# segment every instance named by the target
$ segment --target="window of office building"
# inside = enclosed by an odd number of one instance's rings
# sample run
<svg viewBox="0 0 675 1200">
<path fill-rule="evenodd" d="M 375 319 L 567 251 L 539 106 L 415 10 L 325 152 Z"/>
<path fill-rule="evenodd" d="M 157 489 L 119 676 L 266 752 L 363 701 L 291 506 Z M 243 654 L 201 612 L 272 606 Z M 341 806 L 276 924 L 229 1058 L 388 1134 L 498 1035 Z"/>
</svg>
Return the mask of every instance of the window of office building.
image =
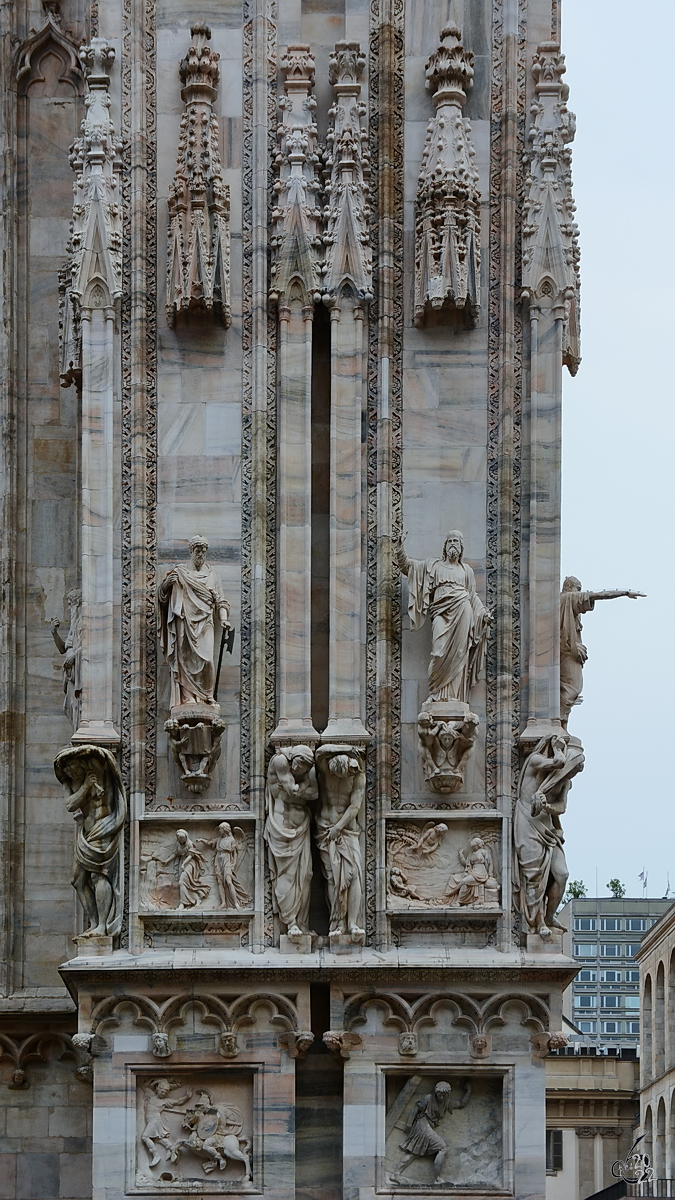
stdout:
<svg viewBox="0 0 675 1200">
<path fill-rule="evenodd" d="M 592 1009 L 597 1007 L 597 996 L 593 994 L 586 994 L 584 995 L 575 995 L 574 1002 L 575 1008 L 586 1009 Z"/>
<path fill-rule="evenodd" d="M 628 983 L 639 983 L 639 970 L 627 970 L 625 973 L 625 981 Z"/>
<path fill-rule="evenodd" d="M 610 918 L 604 917 L 600 919 L 600 930 L 605 931 L 616 932 L 622 930 L 622 922 L 621 918 Z"/>
<path fill-rule="evenodd" d="M 648 927 L 648 921 L 644 918 L 627 918 L 626 921 L 625 927 L 627 931 L 645 931 Z"/>
<path fill-rule="evenodd" d="M 621 1034 L 622 1030 L 622 1023 L 619 1021 L 608 1020 L 601 1022 L 601 1032 L 604 1034 Z"/>
<path fill-rule="evenodd" d="M 639 1035 L 640 1031 L 640 1022 L 635 1020 L 625 1021 L 625 1030 L 627 1034 Z"/>
<path fill-rule="evenodd" d="M 601 1008 L 606 1009 L 618 1009 L 621 1005 L 621 999 L 623 998 L 618 995 L 601 995 Z"/>
<path fill-rule="evenodd" d="M 563 1131 L 560 1129 L 546 1129 L 546 1168 L 547 1172 L 557 1171 L 563 1169 Z"/>
<path fill-rule="evenodd" d="M 640 943 L 630 943 L 625 945 L 624 950 L 626 958 L 627 957 L 633 958 L 639 951 L 640 947 Z"/>
<path fill-rule="evenodd" d="M 620 957 L 622 953 L 622 948 L 620 944 L 601 944 L 600 951 L 601 956 L 615 958 Z"/>
<path fill-rule="evenodd" d="M 640 996 L 636 994 L 634 995 L 625 995 L 623 998 L 624 1007 L 628 1009 L 640 1009 Z"/>
<path fill-rule="evenodd" d="M 622 979 L 622 972 L 615 970 L 601 970 L 600 980 L 604 983 L 621 983 Z"/>
<path fill-rule="evenodd" d="M 575 957 L 588 958 L 594 958 L 597 954 L 597 944 L 575 943 L 574 946 L 574 953 Z"/>
<path fill-rule="evenodd" d="M 574 919 L 574 931 L 596 931 L 596 919 L 588 917 L 578 917 Z"/>
<path fill-rule="evenodd" d="M 597 979 L 597 971 L 590 969 L 583 969 L 578 972 L 575 982 L 584 983 L 594 983 Z"/>
<path fill-rule="evenodd" d="M 579 1030 L 583 1034 L 596 1034 L 597 1022 L 594 1020 L 581 1020 L 577 1022 Z"/>
</svg>

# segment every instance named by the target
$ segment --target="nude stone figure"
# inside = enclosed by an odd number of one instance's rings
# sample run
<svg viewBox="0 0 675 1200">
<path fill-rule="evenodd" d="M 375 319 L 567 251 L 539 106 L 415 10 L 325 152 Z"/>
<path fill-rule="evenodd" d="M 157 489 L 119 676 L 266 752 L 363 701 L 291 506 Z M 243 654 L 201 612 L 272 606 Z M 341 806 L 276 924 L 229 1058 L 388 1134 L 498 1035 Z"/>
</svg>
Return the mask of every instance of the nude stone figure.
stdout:
<svg viewBox="0 0 675 1200">
<path fill-rule="evenodd" d="M 317 748 L 316 757 L 320 783 L 321 806 L 317 818 L 317 844 L 320 852 L 330 912 L 329 936 L 346 935 L 354 944 L 361 944 L 365 938 L 362 913 L 363 886 L 360 817 L 364 802 L 366 781 L 362 751 L 350 745 L 326 744 Z"/>
<path fill-rule="evenodd" d="M 587 651 L 581 640 L 582 627 L 581 614 L 594 610 L 595 601 L 626 597 L 632 599 L 641 598 L 644 594 L 634 591 L 604 591 L 598 592 L 582 591 L 581 584 L 577 578 L 568 575 L 564 581 L 560 599 L 560 714 L 562 723 L 566 728 L 570 711 L 574 705 L 582 703 L 583 667 L 587 659 Z"/>
<path fill-rule="evenodd" d="M 317 800 L 318 792 L 313 750 L 304 744 L 277 749 L 269 764 L 266 791 L 266 805 L 267 817 L 265 829 L 273 891 L 273 904 L 289 938 L 295 940 L 308 933 L 309 912 L 312 865 L 310 831 L 310 804 Z"/>
</svg>

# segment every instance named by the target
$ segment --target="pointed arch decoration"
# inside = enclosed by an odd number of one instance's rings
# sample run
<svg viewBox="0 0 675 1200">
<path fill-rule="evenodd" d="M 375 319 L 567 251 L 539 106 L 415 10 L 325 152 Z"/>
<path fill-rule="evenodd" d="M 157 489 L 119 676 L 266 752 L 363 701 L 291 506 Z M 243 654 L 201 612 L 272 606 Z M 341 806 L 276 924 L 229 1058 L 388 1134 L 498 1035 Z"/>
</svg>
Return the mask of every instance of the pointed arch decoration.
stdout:
<svg viewBox="0 0 675 1200">
<path fill-rule="evenodd" d="M 45 80 L 40 68 L 41 61 L 47 53 L 54 53 L 63 61 L 63 68 L 59 76 L 59 82 L 69 83 L 76 94 L 81 95 L 84 78 L 76 44 L 72 40 L 61 28 L 58 17 L 53 11 L 47 11 L 45 24 L 38 30 L 31 33 L 20 45 L 15 54 L 15 76 L 19 95 L 24 95 L 32 83 Z"/>
</svg>

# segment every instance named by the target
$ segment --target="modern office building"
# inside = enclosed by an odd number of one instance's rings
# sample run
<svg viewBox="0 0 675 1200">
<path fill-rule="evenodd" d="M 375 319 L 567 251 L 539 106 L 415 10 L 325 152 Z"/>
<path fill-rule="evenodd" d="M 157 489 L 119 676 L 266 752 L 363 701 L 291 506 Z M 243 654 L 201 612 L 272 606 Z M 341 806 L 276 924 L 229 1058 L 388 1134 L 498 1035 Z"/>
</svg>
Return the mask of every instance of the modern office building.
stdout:
<svg viewBox="0 0 675 1200">
<path fill-rule="evenodd" d="M 640 1005 L 639 970 L 636 957 L 645 934 L 671 905 L 672 900 L 600 897 L 570 900 L 561 911 L 560 921 L 568 930 L 564 937 L 564 949 L 579 965 L 578 974 L 563 996 L 563 1015 L 575 1028 L 565 1025 L 571 1043 L 600 1048 L 634 1047 L 639 1057 L 640 1031 Z"/>
</svg>

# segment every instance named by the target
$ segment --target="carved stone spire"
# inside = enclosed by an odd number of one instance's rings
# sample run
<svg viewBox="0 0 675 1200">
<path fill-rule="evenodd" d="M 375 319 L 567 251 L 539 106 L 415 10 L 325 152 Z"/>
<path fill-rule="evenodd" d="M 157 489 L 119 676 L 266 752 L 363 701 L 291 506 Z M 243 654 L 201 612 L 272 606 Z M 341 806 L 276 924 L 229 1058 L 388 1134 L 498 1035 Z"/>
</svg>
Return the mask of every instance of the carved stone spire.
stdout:
<svg viewBox="0 0 675 1200">
<path fill-rule="evenodd" d="M 356 298 L 367 301 L 372 298 L 372 260 L 369 232 L 369 177 L 370 173 L 367 145 L 368 136 L 363 123 L 367 107 L 360 101 L 361 79 L 366 59 L 357 42 L 338 42 L 330 58 L 329 77 L 336 98 L 329 112 L 331 127 L 327 136 L 328 151 L 326 191 L 329 197 L 325 213 L 327 226 L 324 238 L 326 253 L 324 272 L 324 303 L 335 304 L 344 286 L 351 286 Z"/>
<path fill-rule="evenodd" d="M 315 62 L 307 45 L 290 45 L 281 60 L 285 94 L 279 103 L 283 116 L 277 131 L 279 148 L 275 161 L 277 176 L 275 187 L 277 201 L 272 214 L 274 233 L 271 241 L 274 258 L 271 271 L 272 283 L 270 294 L 272 301 L 282 304 L 294 283 L 299 288 L 306 305 L 320 301 L 322 248 L 321 232 L 322 212 L 317 203 L 317 194 L 321 187 L 318 171 L 320 159 L 317 146 L 317 129 L 313 115 L 317 102 L 311 94 L 314 83 Z"/>
<path fill-rule="evenodd" d="M 106 39 L 94 38 L 89 45 L 80 48 L 79 57 L 87 80 L 86 115 L 82 123 L 82 135 L 72 144 L 69 161 L 75 172 L 73 218 L 66 262 L 60 276 L 61 310 L 61 383 L 66 387 L 81 380 L 81 313 L 83 308 L 101 308 L 114 305 L 121 295 L 122 267 L 122 225 L 120 192 L 121 142 L 116 136 L 110 119 L 109 72 L 115 58 L 115 52 Z"/>
<path fill-rule="evenodd" d="M 180 76 L 183 86 L 181 94 L 185 107 L 181 122 L 176 174 L 169 190 L 168 206 L 169 217 L 167 283 L 167 320 L 173 326 L 178 313 L 191 314 L 215 313 L 226 328 L 230 326 L 230 281 L 229 188 L 223 181 L 220 156 L 218 123 L 212 107 L 217 95 L 219 54 L 210 48 L 211 29 L 201 21 L 191 27 L 192 40 L 186 56 L 180 64 Z"/>
<path fill-rule="evenodd" d="M 415 324 L 424 325 L 427 304 L 437 311 L 448 303 L 466 311 L 470 324 L 475 324 L 480 306 L 480 195 L 469 121 L 462 116 L 467 91 L 473 84 L 473 54 L 462 47 L 460 31 L 454 25 L 442 29 L 440 45 L 426 64 L 426 86 L 432 92 L 436 112 L 428 127 L 418 185 L 416 206 Z"/>
<path fill-rule="evenodd" d="M 529 132 L 529 172 L 527 177 L 523 224 L 523 294 L 531 304 L 559 308 L 563 319 L 563 360 L 574 376 L 580 361 L 579 332 L 579 295 L 580 291 L 578 229 L 574 219 L 575 207 L 572 192 L 571 161 L 571 144 L 575 133 L 575 117 L 567 108 L 568 88 L 561 80 L 566 68 L 558 41 L 539 44 L 532 67 L 535 84 L 535 99 L 531 107 L 533 122 Z"/>
</svg>

